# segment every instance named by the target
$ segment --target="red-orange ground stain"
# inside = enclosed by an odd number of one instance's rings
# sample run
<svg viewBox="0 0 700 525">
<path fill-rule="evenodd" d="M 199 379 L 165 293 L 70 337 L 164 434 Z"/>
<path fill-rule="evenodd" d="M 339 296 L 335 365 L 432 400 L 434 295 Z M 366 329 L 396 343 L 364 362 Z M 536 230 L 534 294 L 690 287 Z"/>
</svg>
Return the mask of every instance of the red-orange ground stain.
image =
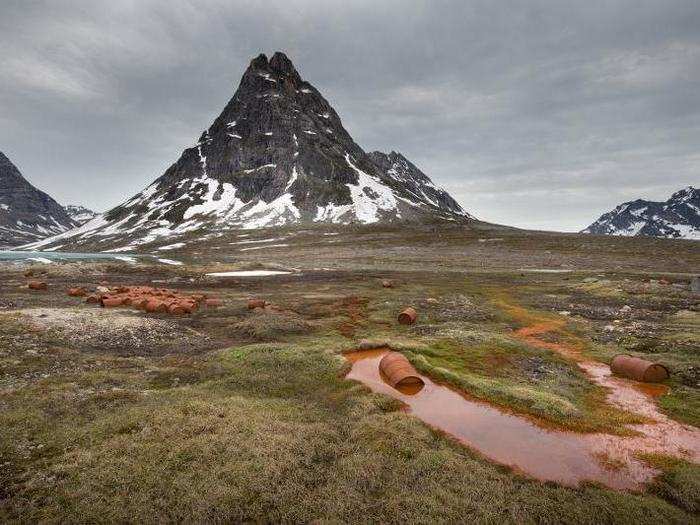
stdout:
<svg viewBox="0 0 700 525">
<path fill-rule="evenodd" d="M 669 387 L 665 385 L 661 384 L 645 383 L 635 382 L 633 385 L 635 389 L 653 398 L 658 398 L 664 395 L 669 392 Z"/>
<path fill-rule="evenodd" d="M 669 418 L 658 410 L 654 399 L 668 391 L 664 385 L 650 385 L 613 377 L 607 364 L 585 359 L 582 352 L 584 344 L 579 338 L 565 332 L 567 319 L 536 315 L 501 298 L 496 304 L 524 326 L 513 333 L 515 337 L 534 347 L 550 350 L 576 362 L 591 381 L 608 389 L 607 401 L 620 408 L 649 418 L 653 423 L 629 426 L 639 436 L 627 437 L 604 434 L 579 434 L 542 428 L 536 425 L 529 419 L 504 412 L 488 404 L 470 399 L 454 389 L 433 382 L 422 375 L 425 385 L 419 392 L 403 393 L 392 388 L 382 379 L 378 367 L 381 358 L 389 349 L 382 349 L 350 353 L 345 356 L 353 365 L 347 377 L 364 383 L 374 391 L 389 395 L 403 402 L 410 412 L 431 426 L 445 432 L 491 459 L 541 480 L 555 481 L 567 485 L 575 485 L 584 480 L 598 481 L 610 487 L 621 489 L 638 489 L 659 472 L 636 459 L 639 453 L 662 453 L 700 463 L 700 430 L 690 425 L 684 425 Z"/>
<path fill-rule="evenodd" d="M 604 451 L 595 435 L 585 435 L 541 428 L 528 419 L 504 412 L 488 404 L 470 399 L 453 389 L 436 383 L 423 375 L 424 387 L 417 392 L 408 394 L 395 390 L 384 381 L 379 372 L 379 362 L 388 349 L 350 352 L 344 355 L 353 365 L 346 378 L 361 382 L 374 391 L 394 397 L 405 404 L 409 412 L 429 425 L 446 433 L 492 460 L 512 467 L 516 470 L 541 480 L 555 481 L 572 487 L 584 480 L 598 481 L 613 488 L 624 489 L 636 489 L 655 474 L 654 470 L 636 460 L 629 468 L 612 470 L 598 459 Z"/>
</svg>

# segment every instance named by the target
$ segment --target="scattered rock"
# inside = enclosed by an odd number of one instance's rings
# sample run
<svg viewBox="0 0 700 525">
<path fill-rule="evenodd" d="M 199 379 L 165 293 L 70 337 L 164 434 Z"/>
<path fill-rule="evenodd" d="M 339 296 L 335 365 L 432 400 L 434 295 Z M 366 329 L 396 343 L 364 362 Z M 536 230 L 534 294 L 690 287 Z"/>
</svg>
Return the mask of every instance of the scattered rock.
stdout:
<svg viewBox="0 0 700 525">
<path fill-rule="evenodd" d="M 392 280 L 389 280 L 387 279 L 382 281 L 382 287 L 385 288 L 393 288 L 394 286 L 394 284 Z"/>
<path fill-rule="evenodd" d="M 359 350 L 372 350 L 380 348 L 388 347 L 389 346 L 388 342 L 384 341 L 378 341 L 380 340 L 375 341 L 366 339 L 363 339 L 358 343 L 357 348 Z"/>
<path fill-rule="evenodd" d="M 690 284 L 690 288 L 692 292 L 696 293 L 700 293 L 700 276 L 695 276 L 697 277 L 693 277 Z"/>
</svg>

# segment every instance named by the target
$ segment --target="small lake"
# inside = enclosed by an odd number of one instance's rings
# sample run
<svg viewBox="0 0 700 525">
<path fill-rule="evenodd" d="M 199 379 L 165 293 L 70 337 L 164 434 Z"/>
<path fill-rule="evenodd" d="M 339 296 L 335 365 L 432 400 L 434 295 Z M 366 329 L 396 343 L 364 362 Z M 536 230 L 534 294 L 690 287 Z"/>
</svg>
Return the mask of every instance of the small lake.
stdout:
<svg viewBox="0 0 700 525">
<path fill-rule="evenodd" d="M 0 250 L 0 261 L 15 261 L 20 262 L 24 261 L 46 263 L 66 261 L 118 260 L 128 262 L 135 262 L 137 256 L 131 254 L 101 253 L 78 253 L 47 251 L 26 251 Z"/>
</svg>

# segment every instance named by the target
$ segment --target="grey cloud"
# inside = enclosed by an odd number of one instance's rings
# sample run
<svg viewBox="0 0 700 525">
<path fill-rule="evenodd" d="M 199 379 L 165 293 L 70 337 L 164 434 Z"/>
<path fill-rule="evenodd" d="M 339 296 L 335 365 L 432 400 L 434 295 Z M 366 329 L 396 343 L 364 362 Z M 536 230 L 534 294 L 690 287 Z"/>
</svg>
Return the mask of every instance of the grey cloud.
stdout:
<svg viewBox="0 0 700 525">
<path fill-rule="evenodd" d="M 111 207 L 151 182 L 205 129 L 230 98 L 251 56 L 281 48 L 292 58 L 303 76 L 317 86 L 337 109 L 352 136 L 366 149 L 398 150 L 407 155 L 481 219 L 527 227 L 577 230 L 620 201 L 639 197 L 663 199 L 680 186 L 698 183 L 700 114 L 700 5 L 695 1 L 622 0 L 607 2 L 515 1 L 269 1 L 20 1 L 6 0 L 0 6 L 0 146 L 33 182 L 63 202 L 78 202 L 101 209 Z"/>
</svg>

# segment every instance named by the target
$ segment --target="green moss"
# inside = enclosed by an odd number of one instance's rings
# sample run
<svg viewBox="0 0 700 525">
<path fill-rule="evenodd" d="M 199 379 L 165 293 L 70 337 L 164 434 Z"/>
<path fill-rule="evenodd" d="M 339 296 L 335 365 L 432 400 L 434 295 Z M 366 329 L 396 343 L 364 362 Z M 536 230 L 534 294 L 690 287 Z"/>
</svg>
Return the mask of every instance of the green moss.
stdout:
<svg viewBox="0 0 700 525">
<path fill-rule="evenodd" d="M 640 454 L 638 458 L 663 472 L 649 485 L 649 491 L 691 513 L 696 514 L 700 513 L 700 465 L 695 464 L 673 457 L 655 454 Z"/>
</svg>

